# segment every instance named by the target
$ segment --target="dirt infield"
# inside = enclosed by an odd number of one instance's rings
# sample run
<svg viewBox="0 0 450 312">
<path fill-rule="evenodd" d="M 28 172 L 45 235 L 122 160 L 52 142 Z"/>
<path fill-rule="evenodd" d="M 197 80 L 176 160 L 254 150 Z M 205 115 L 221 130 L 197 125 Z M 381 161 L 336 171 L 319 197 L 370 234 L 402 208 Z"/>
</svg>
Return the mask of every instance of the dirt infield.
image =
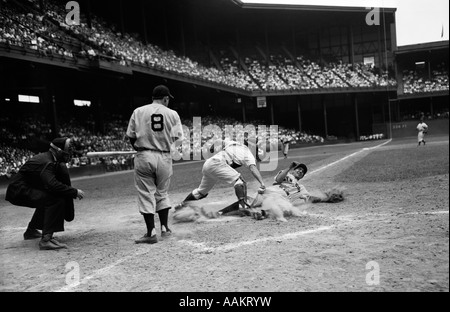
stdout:
<svg viewBox="0 0 450 312">
<path fill-rule="evenodd" d="M 201 222 L 172 223 L 173 237 L 151 245 L 137 245 L 133 241 L 144 233 L 144 221 L 137 211 L 132 172 L 74 180 L 73 185 L 86 191 L 86 199 L 76 202 L 76 220 L 66 224 L 66 231 L 56 235 L 70 249 L 55 251 L 39 251 L 37 241 L 23 241 L 22 235 L 33 211 L 27 208 L 10 206 L 3 198 L 0 202 L 0 291 L 108 291 L 131 292 L 141 291 L 160 292 L 227 292 L 376 291 L 449 291 L 449 142 L 447 137 L 430 137 L 426 146 L 417 147 L 415 137 L 391 142 L 381 141 L 297 149 L 291 151 L 289 160 L 279 159 L 279 170 L 293 160 L 300 160 L 308 165 L 309 170 L 303 184 L 312 192 L 338 186 L 345 188 L 346 200 L 340 203 L 302 204 L 302 217 L 293 217 L 284 222 L 269 219 L 257 221 L 248 217 L 226 217 Z M 200 182 L 201 163 L 175 165 L 170 197 L 175 203 L 181 199 Z M 233 189 L 220 183 L 203 202 L 210 209 L 218 209 L 234 201 Z M 262 173 L 266 183 L 270 184 L 276 172 Z M 256 191 L 256 184 L 250 182 L 250 191 Z"/>
</svg>

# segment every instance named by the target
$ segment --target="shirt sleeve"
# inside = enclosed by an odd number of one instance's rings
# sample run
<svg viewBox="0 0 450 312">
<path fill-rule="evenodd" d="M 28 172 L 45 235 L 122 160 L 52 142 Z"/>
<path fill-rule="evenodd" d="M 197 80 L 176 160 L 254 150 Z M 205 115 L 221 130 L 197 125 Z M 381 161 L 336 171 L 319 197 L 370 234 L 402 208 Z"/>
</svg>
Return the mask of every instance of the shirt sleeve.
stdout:
<svg viewBox="0 0 450 312">
<path fill-rule="evenodd" d="M 135 113 L 134 111 L 130 119 L 127 130 L 126 135 L 130 138 L 136 138 L 135 123 Z"/>
<path fill-rule="evenodd" d="M 171 132 L 171 137 L 176 139 L 177 140 L 182 140 L 184 139 L 184 135 L 182 126 L 180 118 L 178 114 L 176 112 L 175 117 L 175 125 L 172 127 Z"/>
<path fill-rule="evenodd" d="M 242 162 L 246 167 L 250 167 L 252 165 L 256 165 L 256 160 L 252 153 L 251 152 L 247 147 L 245 150 L 245 156 Z"/>
<path fill-rule="evenodd" d="M 280 170 L 274 178 L 274 183 L 272 184 L 276 185 L 281 184 L 277 182 L 277 177 L 281 174 L 282 170 Z"/>
</svg>

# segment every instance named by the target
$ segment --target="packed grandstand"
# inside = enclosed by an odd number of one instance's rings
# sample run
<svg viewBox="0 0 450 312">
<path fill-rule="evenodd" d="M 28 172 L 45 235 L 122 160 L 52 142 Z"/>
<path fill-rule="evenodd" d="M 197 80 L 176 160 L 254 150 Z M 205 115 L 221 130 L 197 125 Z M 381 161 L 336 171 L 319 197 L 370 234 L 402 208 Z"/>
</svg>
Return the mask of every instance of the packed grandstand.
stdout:
<svg viewBox="0 0 450 312">
<path fill-rule="evenodd" d="M 272 54 L 265 60 L 253 55 L 247 55 L 238 60 L 234 55 L 220 49 L 215 53 L 219 61 L 212 67 L 171 50 L 166 50 L 155 44 L 145 42 L 136 33 L 121 33 L 116 26 L 110 24 L 98 16 L 91 16 L 89 24 L 82 13 L 80 27 L 70 27 L 65 22 L 66 10 L 54 1 L 46 1 L 46 11 L 41 11 L 38 0 L 19 1 L 1 0 L 0 13 L 0 44 L 3 49 L 20 48 L 32 52 L 36 57 L 51 58 L 56 57 L 71 60 L 85 59 L 92 60 L 99 59 L 124 67 L 139 66 L 202 80 L 246 91 L 268 91 L 322 90 L 346 88 L 397 87 L 397 82 L 393 73 L 363 62 L 347 63 L 337 58 L 326 62 L 303 55 L 288 56 L 282 53 Z M 75 120 L 68 120 L 60 126 L 58 135 L 72 136 L 78 144 L 78 153 L 69 165 L 73 167 L 94 164 L 103 161 L 109 162 L 118 168 L 126 168 L 130 166 L 126 157 L 106 159 L 90 159 L 85 156 L 88 151 L 96 151 L 133 150 L 125 137 L 127 120 L 113 118 L 105 124 L 105 132 L 96 132 Z M 31 139 L 49 140 L 56 135 L 48 130 L 51 128 L 45 120 L 12 120 L 7 117 L 1 117 L 0 142 L 0 175 L 12 175 L 34 152 L 24 148 Z M 430 93 L 449 90 L 448 65 L 444 63 L 431 70 L 431 76 L 415 70 L 404 70 L 402 80 L 403 94 Z M 293 144 L 322 143 L 327 139 L 317 134 L 280 127 L 279 138 L 286 136 L 290 138 Z M 217 125 L 222 128 L 228 125 L 264 124 L 264 121 L 253 120 L 243 123 L 236 119 L 217 116 L 207 116 L 202 118 L 205 123 Z M 383 138 L 383 134 L 368 134 L 360 137 L 360 140 L 377 139 Z M 428 118 L 448 118 L 448 110 L 438 112 Z M 189 143 L 194 150 L 202 147 L 195 145 L 191 133 Z M 185 117 L 182 123 L 190 128 L 191 121 Z M 202 137 L 202 144 L 210 138 Z"/>
</svg>

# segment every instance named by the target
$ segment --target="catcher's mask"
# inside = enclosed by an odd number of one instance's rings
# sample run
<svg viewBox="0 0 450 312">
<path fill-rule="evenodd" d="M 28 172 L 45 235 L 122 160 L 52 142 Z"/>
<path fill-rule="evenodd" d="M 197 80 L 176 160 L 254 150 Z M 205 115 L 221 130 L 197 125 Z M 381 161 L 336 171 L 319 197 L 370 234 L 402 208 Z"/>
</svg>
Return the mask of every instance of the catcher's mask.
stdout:
<svg viewBox="0 0 450 312">
<path fill-rule="evenodd" d="M 68 162 L 72 156 L 73 152 L 73 149 L 72 140 L 66 137 L 61 137 L 63 138 L 57 138 L 53 140 L 50 144 L 50 148 L 54 150 L 55 154 L 56 157 L 58 161 Z"/>
</svg>

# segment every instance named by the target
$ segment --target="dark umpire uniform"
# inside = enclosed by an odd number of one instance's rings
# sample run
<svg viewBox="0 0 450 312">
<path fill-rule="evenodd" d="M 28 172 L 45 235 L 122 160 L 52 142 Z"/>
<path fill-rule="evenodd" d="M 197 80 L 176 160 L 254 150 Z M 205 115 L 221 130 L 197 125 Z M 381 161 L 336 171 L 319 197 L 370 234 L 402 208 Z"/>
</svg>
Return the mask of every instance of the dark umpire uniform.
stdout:
<svg viewBox="0 0 450 312">
<path fill-rule="evenodd" d="M 64 231 L 64 220 L 69 222 L 74 219 L 74 204 L 73 199 L 78 198 L 80 199 L 84 197 L 84 192 L 72 187 L 69 173 L 66 164 L 70 159 L 72 154 L 71 139 L 63 137 L 53 140 L 48 151 L 34 156 L 23 165 L 8 186 L 5 199 L 14 205 L 36 208 L 32 218 L 24 235 L 24 239 L 32 239 L 42 237 L 39 246 L 41 250 L 49 250 L 65 248 L 68 246 L 59 242 L 53 238 L 53 233 Z M 42 230 L 42 235 L 38 230 Z"/>
</svg>

